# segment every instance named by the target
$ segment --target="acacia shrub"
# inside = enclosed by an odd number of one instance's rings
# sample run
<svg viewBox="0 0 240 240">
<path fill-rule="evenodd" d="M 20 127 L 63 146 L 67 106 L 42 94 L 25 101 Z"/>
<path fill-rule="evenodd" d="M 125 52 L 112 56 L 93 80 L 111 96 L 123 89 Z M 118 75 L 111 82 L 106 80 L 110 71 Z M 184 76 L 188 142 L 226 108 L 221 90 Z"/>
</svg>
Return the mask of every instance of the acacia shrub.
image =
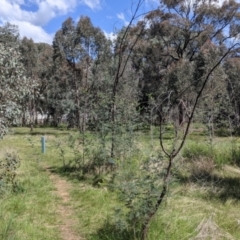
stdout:
<svg viewBox="0 0 240 240">
<path fill-rule="evenodd" d="M 20 167 L 20 159 L 18 155 L 16 153 L 12 152 L 9 152 L 5 154 L 5 156 L 1 159 L 0 160 L 0 193 L 3 193 L 7 191 L 8 190 L 15 190 L 17 186 L 16 174 L 16 170 Z"/>
</svg>

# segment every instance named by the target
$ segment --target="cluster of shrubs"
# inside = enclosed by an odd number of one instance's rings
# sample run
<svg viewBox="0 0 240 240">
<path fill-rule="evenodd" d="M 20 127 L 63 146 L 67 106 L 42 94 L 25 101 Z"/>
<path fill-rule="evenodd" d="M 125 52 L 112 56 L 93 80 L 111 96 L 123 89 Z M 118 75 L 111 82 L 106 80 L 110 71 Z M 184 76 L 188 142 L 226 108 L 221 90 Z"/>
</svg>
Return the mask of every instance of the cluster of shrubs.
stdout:
<svg viewBox="0 0 240 240">
<path fill-rule="evenodd" d="M 9 153 L 6 153 L 4 157 L 0 159 L 0 193 L 3 193 L 7 191 L 8 190 L 12 190 L 16 189 L 17 185 L 16 176 L 16 171 L 18 167 L 19 169 L 20 164 L 20 160 L 19 156 L 15 153 Z"/>
</svg>

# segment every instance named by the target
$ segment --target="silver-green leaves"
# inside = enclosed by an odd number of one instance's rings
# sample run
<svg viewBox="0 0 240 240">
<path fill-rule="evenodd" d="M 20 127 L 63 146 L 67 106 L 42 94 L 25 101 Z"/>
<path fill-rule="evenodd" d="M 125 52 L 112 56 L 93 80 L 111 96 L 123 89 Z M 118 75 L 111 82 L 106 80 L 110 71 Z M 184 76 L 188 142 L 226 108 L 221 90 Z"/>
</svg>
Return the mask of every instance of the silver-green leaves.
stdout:
<svg viewBox="0 0 240 240">
<path fill-rule="evenodd" d="M 14 46 L 12 45 L 10 46 L 6 44 L 0 43 L 0 137 L 2 137 L 6 132 L 9 125 L 13 123 L 17 123 L 21 112 L 21 103 L 24 97 L 29 93 L 31 86 L 29 86 L 29 82 L 25 76 L 25 70 L 23 65 L 21 62 L 21 55 L 18 48 L 18 45 Z"/>
</svg>

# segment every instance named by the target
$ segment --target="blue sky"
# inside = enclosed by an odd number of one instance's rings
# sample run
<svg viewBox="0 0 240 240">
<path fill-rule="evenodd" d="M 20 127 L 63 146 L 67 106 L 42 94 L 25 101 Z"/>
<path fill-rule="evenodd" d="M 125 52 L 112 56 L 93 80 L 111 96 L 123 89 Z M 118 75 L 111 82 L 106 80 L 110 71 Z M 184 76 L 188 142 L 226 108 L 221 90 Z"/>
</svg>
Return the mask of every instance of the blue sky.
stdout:
<svg viewBox="0 0 240 240">
<path fill-rule="evenodd" d="M 107 36 L 112 37 L 114 32 L 118 29 L 127 24 L 131 17 L 131 9 L 135 7 L 134 3 L 138 2 L 138 0 L 0 0 L 0 26 L 6 22 L 18 25 L 21 37 L 25 36 L 32 39 L 36 42 L 46 42 L 51 44 L 56 31 L 60 29 L 63 21 L 69 17 L 72 17 L 74 21 L 78 21 L 80 16 L 88 16 L 91 18 L 93 25 L 101 28 Z M 144 0 L 140 12 L 147 11 L 154 8 L 158 5 L 159 0 Z"/>
</svg>

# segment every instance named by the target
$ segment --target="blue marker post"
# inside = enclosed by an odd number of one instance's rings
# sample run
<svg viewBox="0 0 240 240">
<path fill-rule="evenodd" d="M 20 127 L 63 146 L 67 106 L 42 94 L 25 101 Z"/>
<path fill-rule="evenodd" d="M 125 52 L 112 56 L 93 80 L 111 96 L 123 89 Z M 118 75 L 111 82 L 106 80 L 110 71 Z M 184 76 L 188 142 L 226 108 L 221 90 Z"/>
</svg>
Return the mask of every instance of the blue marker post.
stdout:
<svg viewBox="0 0 240 240">
<path fill-rule="evenodd" d="M 45 136 L 42 136 L 41 139 L 41 141 L 42 153 L 46 153 L 46 143 Z"/>
</svg>

